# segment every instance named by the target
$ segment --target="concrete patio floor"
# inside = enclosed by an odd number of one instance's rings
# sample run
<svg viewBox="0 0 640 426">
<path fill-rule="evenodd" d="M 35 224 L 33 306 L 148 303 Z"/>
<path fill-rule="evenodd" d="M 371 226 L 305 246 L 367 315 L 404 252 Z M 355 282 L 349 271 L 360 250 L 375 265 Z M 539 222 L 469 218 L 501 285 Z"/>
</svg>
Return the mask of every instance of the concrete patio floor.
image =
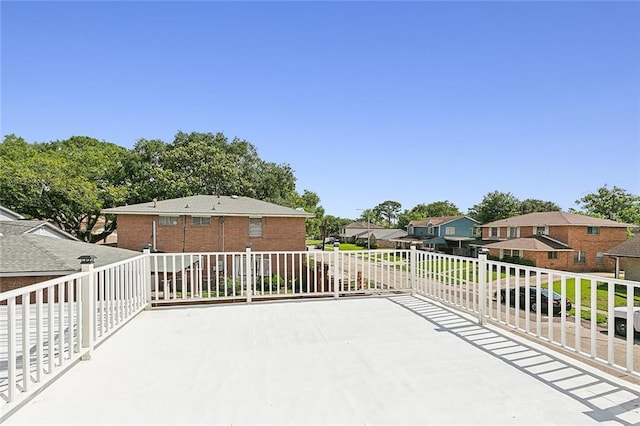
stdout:
<svg viewBox="0 0 640 426">
<path fill-rule="evenodd" d="M 384 298 L 359 298 L 174 308 L 145 311 L 96 349 L 90 362 L 80 362 L 8 419 L 5 424 L 423 424 L 640 424 L 640 387 L 527 341 L 520 340 L 493 327 L 478 327 L 475 320 L 419 297 L 401 295 Z"/>
</svg>

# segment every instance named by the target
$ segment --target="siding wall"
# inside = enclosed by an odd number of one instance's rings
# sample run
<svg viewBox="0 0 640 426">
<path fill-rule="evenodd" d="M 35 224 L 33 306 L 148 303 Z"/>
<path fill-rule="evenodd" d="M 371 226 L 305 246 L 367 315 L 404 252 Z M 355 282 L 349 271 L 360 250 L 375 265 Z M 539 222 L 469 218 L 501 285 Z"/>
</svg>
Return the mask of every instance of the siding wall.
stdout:
<svg viewBox="0 0 640 426">
<path fill-rule="evenodd" d="M 627 280 L 640 281 L 640 258 L 624 258 L 625 265 L 624 270 L 624 278 Z M 621 266 L 623 259 L 621 257 Z"/>
</svg>

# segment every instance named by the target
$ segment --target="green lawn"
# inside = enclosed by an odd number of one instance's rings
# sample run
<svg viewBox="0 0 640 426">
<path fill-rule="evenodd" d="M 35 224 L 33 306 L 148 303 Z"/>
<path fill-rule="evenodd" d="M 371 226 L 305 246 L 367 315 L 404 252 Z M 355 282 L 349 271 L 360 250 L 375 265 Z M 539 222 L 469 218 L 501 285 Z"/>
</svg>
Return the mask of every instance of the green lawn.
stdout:
<svg viewBox="0 0 640 426">
<path fill-rule="evenodd" d="M 598 310 L 606 311 L 608 303 L 608 284 L 605 282 L 598 281 L 596 287 L 596 306 Z M 582 279 L 580 286 L 580 296 L 581 306 L 591 307 L 591 291 L 592 289 L 590 280 Z M 618 288 L 617 285 L 614 289 L 614 306 L 626 306 L 627 300 L 626 288 Z M 571 278 L 566 280 L 566 296 L 575 303 L 576 297 L 576 291 L 575 279 Z M 553 290 L 560 293 L 561 289 L 561 283 L 559 279 L 553 282 Z M 634 306 L 640 306 L 640 294 L 634 295 Z"/>
<path fill-rule="evenodd" d="M 340 251 L 352 251 L 363 250 L 363 247 L 358 246 L 354 244 L 340 243 L 339 248 Z M 306 240 L 305 244 L 315 246 L 321 243 L 321 240 Z M 325 244 L 324 248 L 326 252 L 327 251 L 333 251 L 334 245 L 332 244 Z"/>
</svg>

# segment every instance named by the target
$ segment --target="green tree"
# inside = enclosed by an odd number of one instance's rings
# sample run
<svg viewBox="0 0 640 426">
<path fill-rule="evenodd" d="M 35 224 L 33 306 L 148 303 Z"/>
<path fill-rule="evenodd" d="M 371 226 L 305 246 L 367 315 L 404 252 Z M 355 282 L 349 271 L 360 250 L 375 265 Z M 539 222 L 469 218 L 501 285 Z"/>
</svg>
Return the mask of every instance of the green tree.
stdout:
<svg viewBox="0 0 640 426">
<path fill-rule="evenodd" d="M 462 214 L 458 208 L 452 203 L 447 200 L 443 201 L 439 201 L 428 204 L 419 204 L 410 210 L 406 210 L 402 213 L 398 215 L 397 227 L 403 229 L 407 227 L 411 221 L 420 220 L 429 217 L 455 216 L 462 215 Z"/>
<path fill-rule="evenodd" d="M 267 162 L 259 158 L 256 148 L 249 142 L 236 138 L 230 141 L 223 133 L 177 132 L 172 145 L 156 140 L 139 140 L 136 144 L 128 164 L 132 185 L 130 202 L 139 202 L 148 201 L 154 198 L 165 199 L 201 194 L 242 195 L 291 207 L 299 207 L 299 196 L 295 189 L 295 177 L 290 165 Z"/>
<path fill-rule="evenodd" d="M 620 187 L 614 186 L 610 189 L 606 184 L 598 189 L 596 193 L 590 193 L 574 202 L 580 206 L 580 210 L 570 209 L 571 212 L 584 214 L 596 217 L 609 219 L 625 223 L 640 225 L 640 197 L 628 192 Z"/>
<path fill-rule="evenodd" d="M 510 193 L 505 193 L 496 191 L 486 194 L 481 203 L 475 205 L 468 211 L 468 215 L 479 221 L 482 225 L 483 224 L 510 217 L 520 215 L 520 210 L 521 202 L 514 196 Z"/>
<path fill-rule="evenodd" d="M 139 139 L 124 160 L 124 168 L 127 172 L 127 178 L 129 183 L 130 189 L 128 194 L 127 203 L 131 204 L 135 204 L 149 201 L 155 198 L 172 198 L 167 195 L 173 192 L 169 189 L 175 178 L 171 170 L 165 170 L 163 166 L 164 153 L 170 149 L 170 145 L 160 140 L 153 140 Z"/>
<path fill-rule="evenodd" d="M 323 221 L 325 211 L 323 207 L 319 205 L 320 199 L 318 195 L 312 191 L 304 190 L 302 195 L 297 197 L 290 207 L 298 208 L 302 208 L 307 212 L 315 214 L 315 217 L 307 219 L 305 223 L 307 237 L 317 239 L 321 237 Z"/>
<path fill-rule="evenodd" d="M 53 221 L 61 228 L 86 241 L 94 242 L 103 239 L 115 229 L 115 217 L 107 217 L 104 228 L 96 229 L 101 209 L 121 205 L 200 194 L 242 195 L 294 208 L 301 207 L 322 219 L 324 212 L 315 193 L 306 190 L 302 196 L 295 191 L 295 177 L 289 165 L 262 161 L 252 143 L 236 138 L 230 141 L 221 133 L 177 132 L 172 145 L 159 140 L 139 139 L 131 151 L 113 144 L 86 137 L 75 136 L 67 140 L 47 143 L 30 144 L 15 135 L 7 135 L 0 146 L 0 203 L 24 215 Z"/>
<path fill-rule="evenodd" d="M 378 224 L 382 224 L 383 220 L 381 216 L 379 211 L 374 208 L 367 209 L 361 209 L 362 213 L 361 213 L 360 217 L 356 218 L 356 221 L 365 223 Z"/>
<path fill-rule="evenodd" d="M 550 201 L 544 201 L 536 199 L 527 199 L 523 201 L 522 200 L 520 208 L 521 214 L 525 214 L 537 212 L 559 211 L 562 209 L 557 204 Z"/>
<path fill-rule="evenodd" d="M 395 223 L 401 208 L 401 203 L 394 201 L 388 200 L 379 204 L 373 208 L 374 213 L 383 220 L 386 224 L 386 228 L 391 228 L 393 223 Z"/>
<path fill-rule="evenodd" d="M 121 204 L 126 200 L 128 190 L 123 167 L 127 150 L 114 144 L 82 136 L 75 136 L 65 140 L 46 143 L 29 144 L 14 135 L 5 137 L 0 147 L 0 155 L 3 160 L 0 166 L 0 203 L 24 215 L 39 219 L 50 220 L 59 227 L 83 241 L 95 242 L 105 238 L 115 230 L 115 218 L 107 217 L 103 226 L 98 229 L 96 226 L 101 218 L 101 209 Z"/>
</svg>

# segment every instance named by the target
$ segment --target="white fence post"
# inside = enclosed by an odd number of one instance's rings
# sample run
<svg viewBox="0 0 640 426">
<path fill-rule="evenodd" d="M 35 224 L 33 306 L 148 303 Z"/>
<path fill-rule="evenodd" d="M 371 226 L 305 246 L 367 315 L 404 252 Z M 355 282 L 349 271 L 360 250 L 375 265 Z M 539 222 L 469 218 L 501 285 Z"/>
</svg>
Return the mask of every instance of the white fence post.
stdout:
<svg viewBox="0 0 640 426">
<path fill-rule="evenodd" d="M 411 291 L 411 295 L 415 295 L 417 291 L 417 255 L 416 246 L 413 242 L 410 247 L 410 263 L 409 265 L 410 269 Z"/>
<path fill-rule="evenodd" d="M 147 310 L 151 309 L 152 291 L 151 266 L 151 257 L 150 255 L 151 251 L 148 245 L 143 248 L 143 253 L 145 256 L 144 261 L 144 271 L 142 272 L 144 275 L 144 286 L 146 299 L 145 302 L 145 309 Z M 158 297 L 156 294 L 156 298 Z"/>
<path fill-rule="evenodd" d="M 251 253 L 251 248 L 248 244 L 245 251 L 246 253 L 245 266 L 246 288 L 246 302 L 251 304 L 252 300 L 252 284 L 253 278 L 252 274 Z"/>
<path fill-rule="evenodd" d="M 333 282 L 334 298 L 339 298 L 339 286 L 340 280 L 339 255 L 338 256 L 339 248 L 339 244 L 334 243 L 333 264 Z"/>
<path fill-rule="evenodd" d="M 478 285 L 479 289 L 478 314 L 478 321 L 479 325 L 485 325 L 486 318 L 485 317 L 485 310 L 487 306 L 486 293 L 487 295 L 487 278 L 486 274 L 487 270 L 487 258 L 488 250 L 484 249 L 480 249 L 478 256 Z"/>
<path fill-rule="evenodd" d="M 93 334 L 95 317 L 95 305 L 94 276 L 93 272 L 95 255 L 84 255 L 79 257 L 81 264 L 81 271 L 85 273 L 81 280 L 82 298 L 81 296 L 82 310 L 81 309 L 82 317 L 79 322 L 82 330 L 82 348 L 86 349 L 81 358 L 83 360 L 90 360 L 93 352 L 94 344 Z"/>
</svg>

